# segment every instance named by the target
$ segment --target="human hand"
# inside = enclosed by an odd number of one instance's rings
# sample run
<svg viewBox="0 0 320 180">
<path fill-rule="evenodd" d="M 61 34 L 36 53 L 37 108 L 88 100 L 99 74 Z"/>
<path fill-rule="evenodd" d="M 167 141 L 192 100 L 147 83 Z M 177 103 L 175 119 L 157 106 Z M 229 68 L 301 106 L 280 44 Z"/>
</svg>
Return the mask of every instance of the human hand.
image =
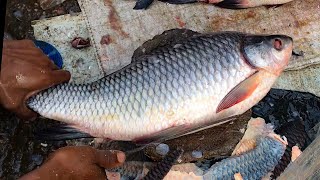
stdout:
<svg viewBox="0 0 320 180">
<path fill-rule="evenodd" d="M 20 180 L 47 179 L 49 180 L 54 179 L 64 180 L 65 179 L 85 179 L 106 180 L 106 174 L 104 168 L 114 168 L 119 166 L 123 164 L 125 160 L 125 154 L 120 151 L 108 151 L 98 150 L 93 148 L 89 146 L 68 146 L 70 147 L 65 147 L 58 150 L 49 156 L 48 160 L 39 168 L 22 177 Z"/>
<path fill-rule="evenodd" d="M 25 103 L 28 98 L 42 90 L 46 89 L 50 87 L 70 80 L 70 72 L 63 70 L 59 70 L 57 66 L 38 48 L 34 44 L 31 40 L 11 40 L 9 41 L 4 41 L 3 46 L 2 60 L 0 80 L 0 102 L 3 107 L 13 112 L 22 119 L 27 120 L 31 120 L 36 118 L 37 114 L 28 108 Z"/>
</svg>

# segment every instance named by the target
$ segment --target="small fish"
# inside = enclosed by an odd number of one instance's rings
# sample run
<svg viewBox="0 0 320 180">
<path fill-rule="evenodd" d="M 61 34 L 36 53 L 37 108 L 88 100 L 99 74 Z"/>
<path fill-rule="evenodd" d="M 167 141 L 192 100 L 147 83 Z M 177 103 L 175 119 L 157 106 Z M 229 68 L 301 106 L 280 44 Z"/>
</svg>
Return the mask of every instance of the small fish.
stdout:
<svg viewBox="0 0 320 180">
<path fill-rule="evenodd" d="M 267 136 L 258 138 L 257 143 L 257 147 L 253 150 L 238 156 L 231 157 L 223 160 L 215 164 L 204 174 L 203 179 L 232 179 L 236 173 L 240 173 L 244 179 L 260 179 L 267 175 L 270 171 L 271 172 L 280 160 L 286 149 L 287 142 L 279 137 L 272 137 Z"/>
<path fill-rule="evenodd" d="M 251 8 L 261 6 L 265 6 L 282 5 L 289 2 L 290 2 L 294 0 L 160 0 L 158 1 L 165 2 L 171 4 L 182 4 L 199 3 L 197 2 L 212 4 L 222 8 L 233 9 L 238 9 Z M 142 9 L 146 9 L 151 5 L 154 0 L 138 0 L 134 8 L 135 10 Z"/>
<path fill-rule="evenodd" d="M 142 9 L 146 9 L 152 4 L 154 0 L 137 0 L 137 1 L 133 9 L 138 10 Z"/>
<path fill-rule="evenodd" d="M 216 0 L 217 1 L 219 1 L 219 2 L 215 4 L 217 6 L 222 8 L 235 9 L 240 9 L 251 8 L 261 6 L 269 6 L 282 5 L 290 2 L 294 0 L 225 0 L 221 1 L 220 0 Z M 211 1 L 212 0 L 209 0 L 209 4 Z M 214 2 L 215 0 L 214 0 L 212 1 Z"/>
<path fill-rule="evenodd" d="M 195 132 L 227 122 L 227 118 L 244 113 L 265 96 L 288 63 L 292 53 L 293 41 L 291 37 L 283 35 L 256 35 L 237 32 L 218 32 L 214 33 L 199 34 L 186 39 L 173 47 L 161 48 L 147 55 L 142 56 L 129 65 L 93 83 L 79 85 L 68 83 L 64 83 L 40 92 L 28 100 L 28 106 L 44 117 L 64 122 L 68 125 L 92 136 L 113 140 L 130 141 L 143 144 L 154 142 L 159 142 Z M 74 131 L 65 128 L 69 133 Z"/>
</svg>

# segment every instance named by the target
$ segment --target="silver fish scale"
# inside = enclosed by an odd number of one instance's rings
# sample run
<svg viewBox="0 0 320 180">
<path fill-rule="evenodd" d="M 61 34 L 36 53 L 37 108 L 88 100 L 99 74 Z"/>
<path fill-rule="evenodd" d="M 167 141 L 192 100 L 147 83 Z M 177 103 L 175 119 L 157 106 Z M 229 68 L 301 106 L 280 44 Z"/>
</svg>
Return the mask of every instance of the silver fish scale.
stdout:
<svg viewBox="0 0 320 180">
<path fill-rule="evenodd" d="M 259 139 L 258 143 L 257 148 L 242 155 L 228 158 L 221 161 L 215 164 L 207 171 L 203 177 L 204 180 L 215 179 L 234 179 L 234 174 L 239 173 L 242 175 L 243 179 L 254 180 L 254 179 L 259 180 L 265 176 L 269 172 L 271 172 L 278 163 L 283 155 L 285 150 L 285 146 L 279 141 L 269 137 L 264 137 Z"/>
<path fill-rule="evenodd" d="M 185 42 L 173 48 L 162 48 L 147 56 L 143 56 L 135 62 L 122 69 L 91 84 L 79 85 L 65 83 L 41 92 L 28 100 L 28 106 L 43 116 L 61 121 L 78 125 L 92 133 L 102 137 L 110 136 L 115 133 L 118 138 L 131 139 L 142 134 L 149 134 L 165 128 L 168 128 L 172 122 L 166 122 L 160 112 L 166 112 L 170 109 L 176 112 L 178 108 L 187 108 L 184 102 L 214 95 L 222 98 L 227 94 L 226 90 L 230 90 L 238 83 L 247 77 L 251 71 L 250 69 L 243 69 L 245 63 L 240 57 L 239 47 L 243 35 L 235 33 L 227 33 L 223 34 L 209 35 L 192 37 Z M 157 123 L 153 125 L 150 121 L 150 116 L 158 116 L 162 123 Z"/>
</svg>

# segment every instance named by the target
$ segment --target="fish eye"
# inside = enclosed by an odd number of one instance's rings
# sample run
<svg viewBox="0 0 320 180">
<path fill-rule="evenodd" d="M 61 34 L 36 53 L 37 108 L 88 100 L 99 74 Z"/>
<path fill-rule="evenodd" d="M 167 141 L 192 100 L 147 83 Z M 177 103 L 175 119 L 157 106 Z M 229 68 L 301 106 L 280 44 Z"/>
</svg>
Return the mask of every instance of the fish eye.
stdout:
<svg viewBox="0 0 320 180">
<path fill-rule="evenodd" d="M 275 40 L 274 38 L 273 45 L 275 49 L 280 51 L 282 48 L 282 41 L 280 39 L 276 38 Z"/>
</svg>

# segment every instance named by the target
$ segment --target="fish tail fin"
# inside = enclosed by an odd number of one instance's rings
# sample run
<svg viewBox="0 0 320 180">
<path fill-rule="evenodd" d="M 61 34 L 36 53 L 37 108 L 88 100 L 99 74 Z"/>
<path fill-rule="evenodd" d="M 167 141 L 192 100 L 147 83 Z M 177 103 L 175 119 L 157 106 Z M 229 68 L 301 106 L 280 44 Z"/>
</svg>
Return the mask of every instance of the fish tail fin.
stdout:
<svg viewBox="0 0 320 180">
<path fill-rule="evenodd" d="M 85 138 L 92 138 L 94 137 L 89 134 L 85 133 L 75 128 L 70 125 L 61 124 L 57 124 L 50 127 L 38 130 L 35 130 L 33 133 L 36 139 L 40 140 L 51 141 L 59 141 L 76 139 Z"/>
<path fill-rule="evenodd" d="M 137 1 L 133 9 L 136 10 L 146 9 L 152 4 L 154 0 L 137 0 Z"/>
<path fill-rule="evenodd" d="M 195 3 L 200 1 L 198 0 L 160 0 L 158 1 L 165 2 L 171 4 L 182 4 Z"/>
</svg>

